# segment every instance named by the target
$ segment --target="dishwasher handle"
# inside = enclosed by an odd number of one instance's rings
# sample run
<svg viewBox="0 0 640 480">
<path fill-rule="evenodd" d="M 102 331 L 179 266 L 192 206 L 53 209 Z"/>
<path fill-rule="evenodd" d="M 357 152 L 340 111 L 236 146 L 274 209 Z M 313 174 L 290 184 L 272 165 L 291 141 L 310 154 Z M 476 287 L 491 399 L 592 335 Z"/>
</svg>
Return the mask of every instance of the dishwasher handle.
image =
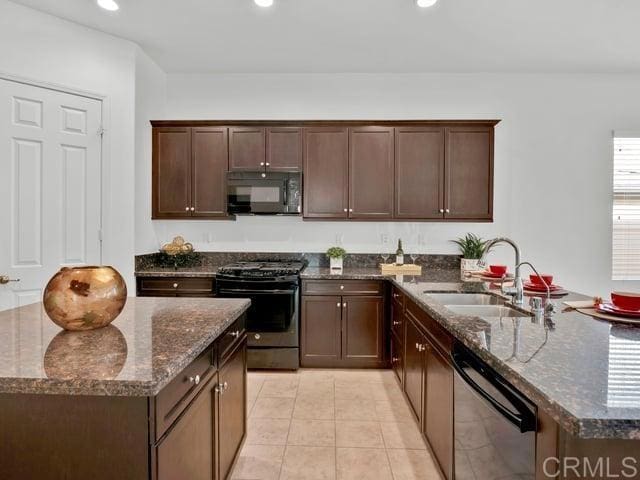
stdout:
<svg viewBox="0 0 640 480">
<path fill-rule="evenodd" d="M 458 350 L 453 352 L 452 357 L 453 367 L 460 376 L 477 394 L 491 405 L 495 410 L 523 433 L 532 431 L 536 431 L 536 416 L 527 406 L 497 375 L 490 372 L 478 361 L 474 358 L 467 354 Z M 516 409 L 518 413 L 515 413 L 501 403 L 487 392 L 470 377 L 464 368 L 465 365 L 471 368 L 479 374 L 508 400 Z"/>
</svg>

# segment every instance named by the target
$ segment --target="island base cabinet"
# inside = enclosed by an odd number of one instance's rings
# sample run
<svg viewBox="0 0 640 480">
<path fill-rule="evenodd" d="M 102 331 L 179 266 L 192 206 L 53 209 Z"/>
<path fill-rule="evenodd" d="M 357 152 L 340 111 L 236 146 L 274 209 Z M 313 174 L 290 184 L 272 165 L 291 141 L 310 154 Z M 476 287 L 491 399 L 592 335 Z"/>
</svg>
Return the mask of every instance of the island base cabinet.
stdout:
<svg viewBox="0 0 640 480">
<path fill-rule="evenodd" d="M 217 380 L 215 375 L 206 385 L 179 419 L 160 442 L 157 448 L 157 480 L 174 480 L 179 479 L 202 480 L 210 480 L 214 479 L 215 465 L 214 444 L 216 421 L 215 423 Z"/>
<path fill-rule="evenodd" d="M 219 371 L 219 385 L 218 410 L 219 414 L 217 442 L 219 462 L 219 479 L 224 480 L 229 476 L 235 459 L 241 445 L 246 432 L 246 354 L 246 341 L 239 345 Z"/>
<path fill-rule="evenodd" d="M 405 351 L 404 358 L 404 391 L 407 398 L 420 425 L 423 423 L 424 387 L 424 361 L 423 347 L 425 343 L 425 336 L 413 320 L 407 318 L 406 325 Z"/>
</svg>

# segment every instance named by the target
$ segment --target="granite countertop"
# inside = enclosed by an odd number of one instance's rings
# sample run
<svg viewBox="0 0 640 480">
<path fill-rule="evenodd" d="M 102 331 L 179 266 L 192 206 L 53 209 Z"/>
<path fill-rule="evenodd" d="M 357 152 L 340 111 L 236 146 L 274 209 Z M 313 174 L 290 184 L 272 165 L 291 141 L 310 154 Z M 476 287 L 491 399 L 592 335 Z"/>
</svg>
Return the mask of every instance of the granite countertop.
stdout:
<svg viewBox="0 0 640 480">
<path fill-rule="evenodd" d="M 403 291 L 455 337 L 479 356 L 553 418 L 567 431 L 580 438 L 615 438 L 640 439 L 640 327 L 598 320 L 575 311 L 565 311 L 564 301 L 589 299 L 574 292 L 562 299 L 553 299 L 559 309 L 550 323 L 524 315 L 520 318 L 482 318 L 455 314 L 430 297 L 428 293 L 445 292 L 474 292 L 483 291 L 497 295 L 496 284 L 461 281 L 459 271 L 445 270 L 424 270 L 421 276 L 382 276 L 377 269 L 347 269 L 338 274 L 321 268 L 304 270 L 302 277 L 307 278 L 375 279 L 386 278 Z"/>
<path fill-rule="evenodd" d="M 251 301 L 243 299 L 153 298 L 139 298 L 129 297 L 123 311 L 109 327 L 85 332 L 66 332 L 49 320 L 40 302 L 0 313 L 0 393 L 132 396 L 154 396 L 192 361 L 249 307 Z"/>
<path fill-rule="evenodd" d="M 135 275 L 137 277 L 191 277 L 208 278 L 215 277 L 218 269 L 222 265 L 205 265 L 203 266 L 197 266 L 180 268 L 164 267 L 153 267 L 153 266 L 143 269 L 136 270 Z"/>
</svg>

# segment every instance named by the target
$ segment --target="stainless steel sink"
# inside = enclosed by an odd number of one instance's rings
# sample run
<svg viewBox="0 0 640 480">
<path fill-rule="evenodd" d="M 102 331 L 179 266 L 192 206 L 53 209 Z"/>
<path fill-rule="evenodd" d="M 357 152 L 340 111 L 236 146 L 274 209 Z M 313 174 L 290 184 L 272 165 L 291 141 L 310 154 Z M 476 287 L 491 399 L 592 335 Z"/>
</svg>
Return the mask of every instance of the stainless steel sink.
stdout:
<svg viewBox="0 0 640 480">
<path fill-rule="evenodd" d="M 471 305 L 475 305 L 479 306 L 486 305 L 502 305 L 505 303 L 503 299 L 495 296 L 481 293 L 476 294 L 470 293 L 428 293 L 429 297 L 438 302 L 446 306 L 451 305 L 458 305 L 462 306 Z"/>
<path fill-rule="evenodd" d="M 498 317 L 502 318 L 507 317 L 529 317 L 530 315 L 503 305 L 445 305 L 446 308 L 452 312 L 459 315 L 483 317 Z"/>
</svg>

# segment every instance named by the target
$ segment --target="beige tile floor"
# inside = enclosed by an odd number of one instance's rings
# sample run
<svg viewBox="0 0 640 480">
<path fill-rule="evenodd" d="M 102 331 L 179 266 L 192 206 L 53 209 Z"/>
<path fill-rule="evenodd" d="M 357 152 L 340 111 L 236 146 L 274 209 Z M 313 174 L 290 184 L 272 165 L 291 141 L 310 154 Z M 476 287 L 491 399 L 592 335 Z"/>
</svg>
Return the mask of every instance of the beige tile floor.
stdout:
<svg viewBox="0 0 640 480">
<path fill-rule="evenodd" d="M 241 480 L 276 480 L 281 479 L 310 480 L 384 480 L 441 479 L 393 373 L 389 370 L 325 370 L 303 369 L 293 373 L 264 373 L 250 372 L 248 378 L 248 434 L 231 478 Z"/>
</svg>

